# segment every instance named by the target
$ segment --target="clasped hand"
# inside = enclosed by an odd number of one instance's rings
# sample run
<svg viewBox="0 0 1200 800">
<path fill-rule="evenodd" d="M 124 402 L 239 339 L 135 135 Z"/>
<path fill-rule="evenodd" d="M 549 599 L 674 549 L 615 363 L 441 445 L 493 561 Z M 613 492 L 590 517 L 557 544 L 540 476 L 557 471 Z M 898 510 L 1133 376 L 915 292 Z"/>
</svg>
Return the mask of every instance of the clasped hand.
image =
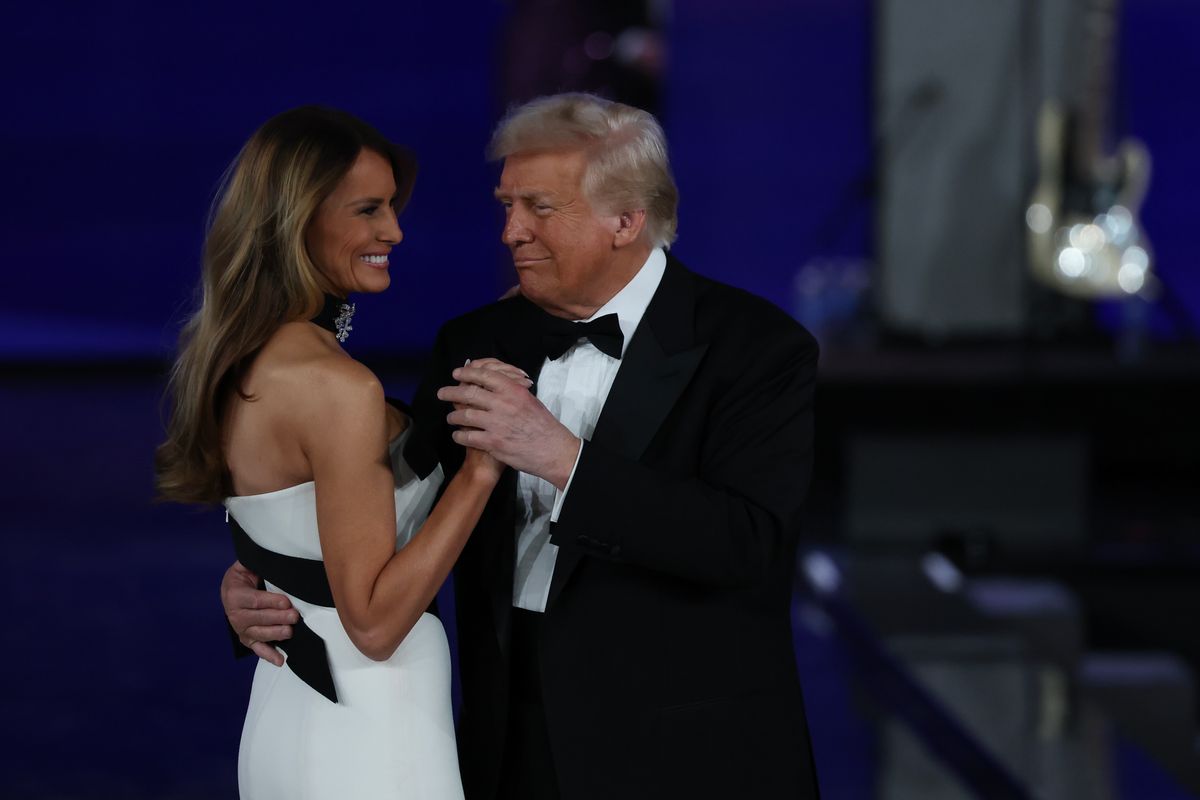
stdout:
<svg viewBox="0 0 1200 800">
<path fill-rule="evenodd" d="M 566 486 L 582 443 L 580 439 L 558 421 L 530 390 L 533 381 L 514 374 L 513 367 L 491 358 L 471 361 L 451 373 L 459 385 L 443 387 L 437 392 L 438 399 L 454 404 L 454 409 L 447 417 L 447 421 L 457 428 L 452 435 L 455 442 L 461 445 L 486 451 L 496 459 L 513 468 L 545 479 L 561 490 Z"/>
</svg>

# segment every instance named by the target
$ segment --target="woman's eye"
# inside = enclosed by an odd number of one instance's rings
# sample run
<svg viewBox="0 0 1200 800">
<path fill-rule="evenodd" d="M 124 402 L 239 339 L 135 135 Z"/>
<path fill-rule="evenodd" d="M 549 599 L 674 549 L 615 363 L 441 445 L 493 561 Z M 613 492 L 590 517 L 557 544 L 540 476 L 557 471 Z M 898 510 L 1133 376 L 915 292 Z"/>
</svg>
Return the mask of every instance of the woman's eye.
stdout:
<svg viewBox="0 0 1200 800">
<path fill-rule="evenodd" d="M 367 216 L 371 216 L 377 211 L 379 207 L 375 205 L 365 207 L 359 211 L 360 213 Z"/>
</svg>

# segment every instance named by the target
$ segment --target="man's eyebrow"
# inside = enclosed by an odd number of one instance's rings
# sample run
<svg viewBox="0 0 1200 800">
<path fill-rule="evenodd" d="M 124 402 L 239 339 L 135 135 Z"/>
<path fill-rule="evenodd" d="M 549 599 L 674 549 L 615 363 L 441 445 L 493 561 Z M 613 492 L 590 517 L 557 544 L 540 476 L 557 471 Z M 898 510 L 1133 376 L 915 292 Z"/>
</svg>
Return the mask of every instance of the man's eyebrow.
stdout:
<svg viewBox="0 0 1200 800">
<path fill-rule="evenodd" d="M 506 191 L 499 187 L 494 188 L 494 197 L 501 199 L 512 197 L 514 196 L 521 199 L 535 201 L 541 201 L 552 200 L 554 196 L 551 192 L 529 190 L 513 192 Z"/>
</svg>

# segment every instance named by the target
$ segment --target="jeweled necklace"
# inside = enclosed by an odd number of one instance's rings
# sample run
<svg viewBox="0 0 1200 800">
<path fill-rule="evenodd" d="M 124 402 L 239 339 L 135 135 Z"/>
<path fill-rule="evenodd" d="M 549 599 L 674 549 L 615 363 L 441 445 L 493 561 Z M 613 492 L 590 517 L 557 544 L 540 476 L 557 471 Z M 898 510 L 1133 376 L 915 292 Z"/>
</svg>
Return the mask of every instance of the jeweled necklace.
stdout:
<svg viewBox="0 0 1200 800">
<path fill-rule="evenodd" d="M 323 307 L 311 321 L 315 324 L 333 333 L 340 344 L 344 343 L 353 329 L 351 323 L 352 318 L 355 312 L 355 304 L 347 303 L 344 299 L 325 293 Z"/>
</svg>

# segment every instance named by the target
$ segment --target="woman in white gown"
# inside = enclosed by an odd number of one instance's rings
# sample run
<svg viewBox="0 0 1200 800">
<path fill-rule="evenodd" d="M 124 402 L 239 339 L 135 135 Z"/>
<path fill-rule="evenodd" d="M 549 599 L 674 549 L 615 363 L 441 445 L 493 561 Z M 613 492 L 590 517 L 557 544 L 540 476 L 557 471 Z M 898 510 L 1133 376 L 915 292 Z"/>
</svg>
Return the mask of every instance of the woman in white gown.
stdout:
<svg viewBox="0 0 1200 800">
<path fill-rule="evenodd" d="M 205 241 L 201 307 L 185 328 L 171 382 L 173 414 L 157 457 L 158 486 L 163 497 L 183 502 L 226 503 L 240 557 L 296 607 L 295 637 L 275 651 L 262 644 L 239 754 L 239 782 L 242 798 L 461 798 L 451 714 L 449 653 L 442 625 L 427 610 L 476 522 L 500 473 L 499 463 L 474 450 L 434 506 L 441 473 L 419 481 L 400 456 L 410 422 L 403 410 L 386 403 L 379 379 L 341 349 L 354 307 L 343 301 L 351 292 L 381 292 L 389 286 L 389 252 L 402 238 L 396 216 L 411 192 L 414 162 L 371 127 L 344 112 L 308 106 L 273 117 L 247 142 L 228 174 Z"/>
</svg>

